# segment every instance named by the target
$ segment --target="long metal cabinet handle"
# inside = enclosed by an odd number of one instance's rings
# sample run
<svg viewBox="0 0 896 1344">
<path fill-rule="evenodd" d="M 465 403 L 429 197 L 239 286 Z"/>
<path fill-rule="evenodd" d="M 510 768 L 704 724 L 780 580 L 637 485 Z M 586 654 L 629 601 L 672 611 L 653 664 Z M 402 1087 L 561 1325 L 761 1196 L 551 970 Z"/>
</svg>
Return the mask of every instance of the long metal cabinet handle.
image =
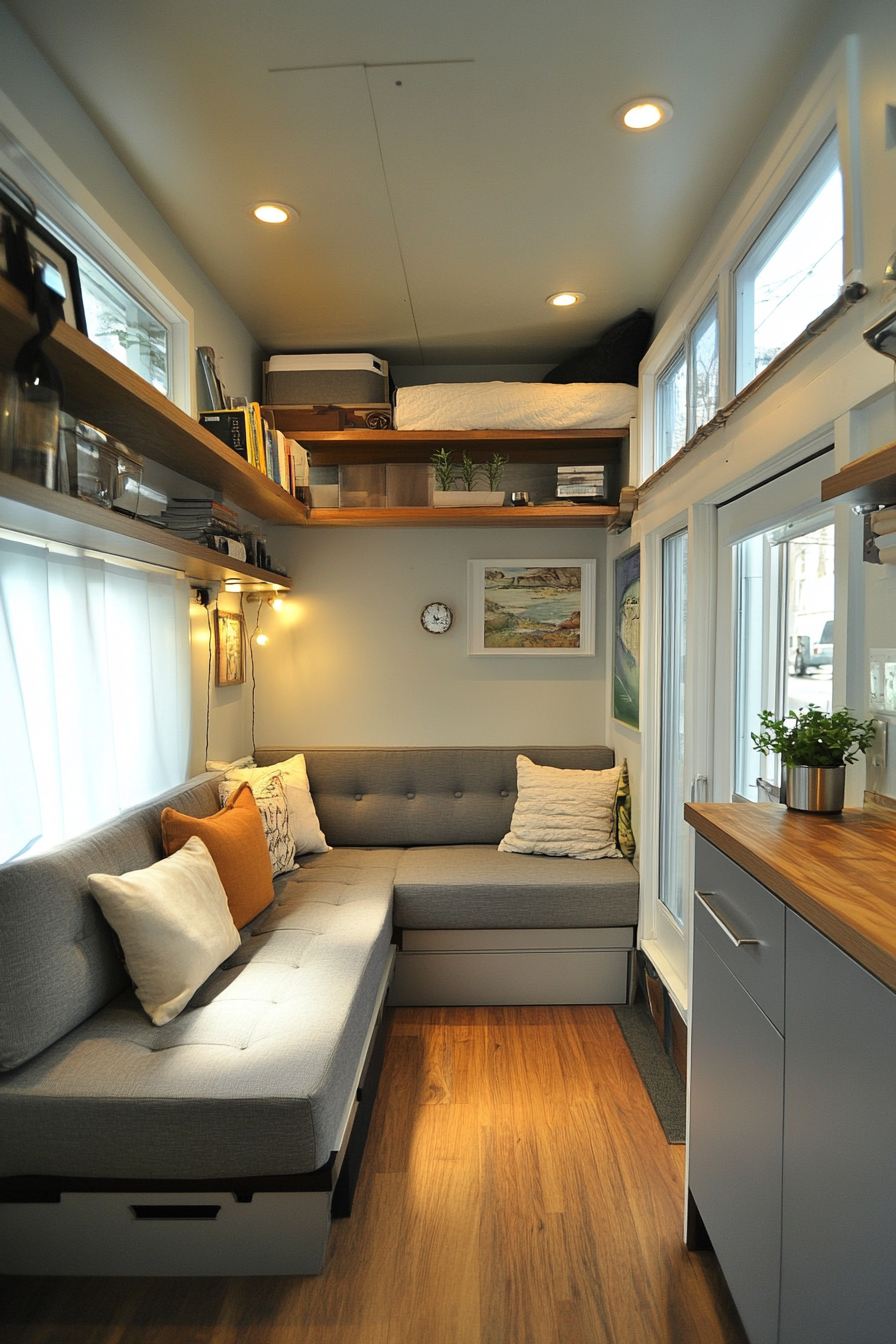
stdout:
<svg viewBox="0 0 896 1344">
<path fill-rule="evenodd" d="M 742 938 L 734 931 L 719 912 L 713 906 L 708 898 L 716 893 L 702 892 L 695 889 L 695 895 L 707 911 L 735 946 L 740 947 L 746 945 L 759 945 L 761 940 L 754 938 Z"/>
</svg>

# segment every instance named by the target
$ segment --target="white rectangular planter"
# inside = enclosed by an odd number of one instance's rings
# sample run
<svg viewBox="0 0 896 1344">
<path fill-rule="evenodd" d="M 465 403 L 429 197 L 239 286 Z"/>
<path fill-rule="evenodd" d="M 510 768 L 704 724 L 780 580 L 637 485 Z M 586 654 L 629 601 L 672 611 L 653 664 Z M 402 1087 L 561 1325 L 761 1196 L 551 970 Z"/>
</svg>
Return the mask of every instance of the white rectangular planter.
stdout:
<svg viewBox="0 0 896 1344">
<path fill-rule="evenodd" d="M 505 491 L 467 491 L 461 490 L 443 491 L 433 490 L 433 507 L 503 507 Z"/>
</svg>

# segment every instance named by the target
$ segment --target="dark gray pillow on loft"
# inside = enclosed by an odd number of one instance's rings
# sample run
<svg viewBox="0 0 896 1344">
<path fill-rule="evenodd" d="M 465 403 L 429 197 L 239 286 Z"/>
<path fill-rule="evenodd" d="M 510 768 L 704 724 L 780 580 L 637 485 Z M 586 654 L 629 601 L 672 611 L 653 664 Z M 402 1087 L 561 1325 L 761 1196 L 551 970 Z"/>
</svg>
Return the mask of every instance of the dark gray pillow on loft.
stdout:
<svg viewBox="0 0 896 1344">
<path fill-rule="evenodd" d="M 594 345 L 562 363 L 545 375 L 542 382 L 562 384 L 577 382 L 598 382 L 638 384 L 638 367 L 649 345 L 653 329 L 653 315 L 639 308 L 615 324 L 602 334 Z"/>
</svg>

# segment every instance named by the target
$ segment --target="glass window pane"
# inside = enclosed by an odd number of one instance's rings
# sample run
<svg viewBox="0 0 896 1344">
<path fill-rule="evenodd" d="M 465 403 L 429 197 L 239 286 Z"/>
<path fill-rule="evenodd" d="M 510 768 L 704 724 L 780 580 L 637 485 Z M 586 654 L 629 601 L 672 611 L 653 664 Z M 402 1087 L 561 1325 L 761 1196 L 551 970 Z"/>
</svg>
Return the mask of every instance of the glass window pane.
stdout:
<svg viewBox="0 0 896 1344">
<path fill-rule="evenodd" d="M 717 301 L 715 297 L 707 307 L 694 329 L 691 339 L 691 364 L 692 372 L 690 433 L 710 421 L 718 409 L 719 391 L 719 334 Z"/>
<path fill-rule="evenodd" d="M 168 330 L 99 266 L 83 253 L 79 253 L 79 268 L 89 336 L 92 340 L 144 378 L 165 395 L 169 392 Z"/>
<path fill-rule="evenodd" d="M 684 896 L 685 824 L 684 819 L 685 785 L 684 781 L 686 632 L 687 610 L 687 532 L 683 531 L 664 539 L 662 565 L 662 704 L 660 782 L 660 855 L 659 888 L 660 900 L 679 924 L 683 923 Z"/>
<path fill-rule="evenodd" d="M 170 334 L 168 328 L 154 316 L 53 221 L 40 213 L 41 222 L 64 242 L 77 256 L 88 334 L 90 339 L 148 381 L 166 396 L 171 396 L 170 353 Z"/>
<path fill-rule="evenodd" d="M 834 526 L 829 525 L 787 543 L 787 625 L 789 656 L 785 712 L 813 704 L 826 711 L 832 708 L 833 627 L 834 608 Z"/>
<path fill-rule="evenodd" d="M 738 390 L 757 374 L 821 312 L 836 299 L 843 281 L 843 188 L 835 134 L 830 137 L 745 258 L 737 272 L 738 306 Z"/>
<path fill-rule="evenodd" d="M 670 458 L 685 444 L 687 437 L 687 361 L 683 347 L 675 356 L 658 381 L 657 390 L 657 467 Z"/>
</svg>

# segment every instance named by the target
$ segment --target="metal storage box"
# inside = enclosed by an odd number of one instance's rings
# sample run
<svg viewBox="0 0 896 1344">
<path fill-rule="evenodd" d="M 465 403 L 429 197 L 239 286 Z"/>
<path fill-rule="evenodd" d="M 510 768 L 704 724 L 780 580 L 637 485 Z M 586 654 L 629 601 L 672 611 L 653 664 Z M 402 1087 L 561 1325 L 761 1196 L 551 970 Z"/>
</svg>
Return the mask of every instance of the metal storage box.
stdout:
<svg viewBox="0 0 896 1344">
<path fill-rule="evenodd" d="M 359 405 L 389 403 L 388 363 L 371 354 L 328 354 L 324 355 L 274 355 L 265 365 L 265 403 L 271 405 Z"/>
</svg>

